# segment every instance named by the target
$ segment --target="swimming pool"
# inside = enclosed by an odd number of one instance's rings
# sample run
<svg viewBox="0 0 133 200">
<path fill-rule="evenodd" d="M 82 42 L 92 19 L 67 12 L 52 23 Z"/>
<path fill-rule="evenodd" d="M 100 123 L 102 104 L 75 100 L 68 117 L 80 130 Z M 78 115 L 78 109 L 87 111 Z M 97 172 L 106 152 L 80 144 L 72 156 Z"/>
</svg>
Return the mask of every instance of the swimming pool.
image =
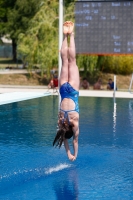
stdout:
<svg viewBox="0 0 133 200">
<path fill-rule="evenodd" d="M 133 112 L 133 100 L 129 99 L 117 99 L 115 104 L 112 98 L 106 98 L 80 97 L 80 124 L 79 153 L 76 162 L 70 162 L 67 158 L 64 148 L 58 149 L 51 146 L 55 135 L 57 116 L 57 112 L 58 100 L 57 96 L 50 96 L 31 100 L 0 106 L 0 199 L 5 200 L 88 200 L 104 199 L 127 200 L 133 198 Z"/>
</svg>

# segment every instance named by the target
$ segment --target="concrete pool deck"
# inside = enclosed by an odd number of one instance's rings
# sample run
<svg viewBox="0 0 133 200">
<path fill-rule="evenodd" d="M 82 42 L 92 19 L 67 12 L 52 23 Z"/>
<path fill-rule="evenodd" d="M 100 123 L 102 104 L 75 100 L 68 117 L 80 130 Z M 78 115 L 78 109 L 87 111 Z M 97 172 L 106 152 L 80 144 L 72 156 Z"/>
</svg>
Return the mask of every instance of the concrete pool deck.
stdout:
<svg viewBox="0 0 133 200">
<path fill-rule="evenodd" d="M 0 105 L 9 103 L 21 101 L 30 99 L 37 98 L 45 96 L 54 95 L 58 95 L 58 93 L 57 92 L 53 92 L 53 89 L 48 90 L 46 86 L 25 86 L 7 85 L 0 85 Z M 114 91 L 100 90 L 80 90 L 79 92 L 79 96 L 90 97 L 106 97 L 113 98 L 114 96 Z M 115 98 L 133 98 L 133 93 L 126 91 L 116 91 L 115 94 Z"/>
</svg>

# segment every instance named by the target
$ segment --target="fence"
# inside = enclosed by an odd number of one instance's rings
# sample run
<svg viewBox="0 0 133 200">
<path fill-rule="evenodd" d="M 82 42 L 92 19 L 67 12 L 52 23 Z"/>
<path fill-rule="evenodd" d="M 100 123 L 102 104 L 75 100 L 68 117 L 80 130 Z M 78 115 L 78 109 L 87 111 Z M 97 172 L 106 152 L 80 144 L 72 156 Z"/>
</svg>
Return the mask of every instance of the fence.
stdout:
<svg viewBox="0 0 133 200">
<path fill-rule="evenodd" d="M 5 45 L 0 45 L 0 58 L 11 58 L 12 56 L 12 45 L 10 44 L 3 44 Z"/>
</svg>

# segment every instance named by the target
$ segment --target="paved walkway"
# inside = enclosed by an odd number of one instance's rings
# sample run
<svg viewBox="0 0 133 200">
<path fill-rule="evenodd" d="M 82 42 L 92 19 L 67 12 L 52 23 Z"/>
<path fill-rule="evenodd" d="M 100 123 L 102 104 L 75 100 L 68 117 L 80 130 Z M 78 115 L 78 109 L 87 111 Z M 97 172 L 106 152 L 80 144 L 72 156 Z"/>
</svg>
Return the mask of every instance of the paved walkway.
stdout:
<svg viewBox="0 0 133 200">
<path fill-rule="evenodd" d="M 12 70 L 8 69 L 0 69 L 0 74 L 26 74 L 29 72 L 25 69 L 14 69 L 16 70 L 10 69 Z M 36 70 L 32 71 L 35 72 L 35 71 Z M 8 64 L 7 63 L 7 65 L 8 65 Z M 9 64 L 9 66 L 10 66 L 10 65 Z"/>
<path fill-rule="evenodd" d="M 53 91 L 53 89 L 48 90 L 46 86 L 22 86 L 4 85 L 0 85 L 0 105 L 15 102 L 22 101 L 24 100 L 36 98 L 51 95 L 58 95 L 58 93 Z M 108 97 L 113 98 L 115 95 L 115 98 L 133 98 L 133 93 L 128 92 L 116 91 L 114 96 L 114 91 L 98 90 L 80 90 L 79 93 L 80 96 L 89 97 Z"/>
<path fill-rule="evenodd" d="M 111 97 L 120 98 L 133 98 L 133 93 L 128 92 L 116 91 L 114 95 L 114 91 L 100 90 L 101 91 L 97 90 L 90 90 L 84 91 L 86 90 L 80 90 L 79 92 L 80 96 L 96 97 L 109 97 L 113 98 Z"/>
<path fill-rule="evenodd" d="M 57 95 L 57 93 L 55 93 L 54 94 L 53 89 L 48 90 L 47 86 L 28 86 L 12 85 L 0 85 L 0 92 L 1 94 L 5 93 L 20 92 L 20 91 L 23 92 L 38 92 L 36 93 L 43 92 L 41 93 L 49 92 L 53 95 Z M 80 96 L 84 96 L 101 97 L 113 97 L 114 95 L 114 91 L 100 90 L 80 90 L 79 92 Z M 133 98 L 133 91 L 132 93 L 127 91 L 116 91 L 115 93 L 115 97 L 118 98 Z"/>
</svg>

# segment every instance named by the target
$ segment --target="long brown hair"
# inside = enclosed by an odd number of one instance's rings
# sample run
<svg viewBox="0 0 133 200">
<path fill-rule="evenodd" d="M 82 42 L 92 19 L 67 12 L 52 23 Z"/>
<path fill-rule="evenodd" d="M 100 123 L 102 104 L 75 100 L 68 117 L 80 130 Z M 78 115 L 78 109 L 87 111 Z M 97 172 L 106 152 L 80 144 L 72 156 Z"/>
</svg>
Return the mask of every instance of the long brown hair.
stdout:
<svg viewBox="0 0 133 200">
<path fill-rule="evenodd" d="M 63 124 L 62 128 L 57 131 L 55 138 L 53 142 L 53 147 L 55 144 L 55 147 L 59 147 L 60 148 L 64 140 L 65 139 L 69 139 L 73 136 L 73 132 L 72 127 L 74 126 L 70 125 L 67 127 L 64 125 Z"/>
</svg>

